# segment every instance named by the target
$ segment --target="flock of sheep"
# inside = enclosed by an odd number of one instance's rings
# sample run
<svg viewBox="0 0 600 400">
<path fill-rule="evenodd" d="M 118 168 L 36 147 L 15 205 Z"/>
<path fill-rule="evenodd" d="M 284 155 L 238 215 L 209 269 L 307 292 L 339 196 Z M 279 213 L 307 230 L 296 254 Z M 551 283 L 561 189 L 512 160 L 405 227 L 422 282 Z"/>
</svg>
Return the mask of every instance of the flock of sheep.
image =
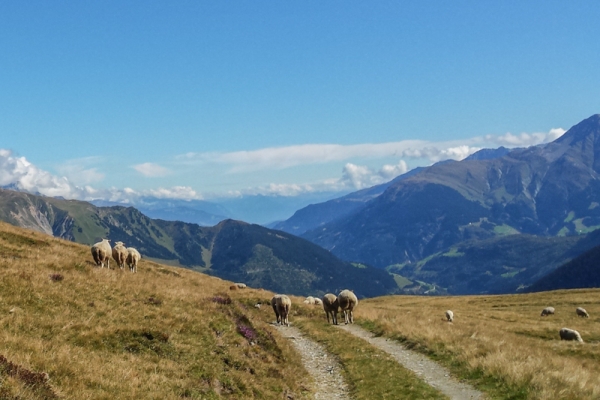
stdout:
<svg viewBox="0 0 600 400">
<path fill-rule="evenodd" d="M 119 241 L 115 243 L 115 246 L 111 248 L 110 241 L 109 239 L 103 239 L 103 240 L 92 245 L 91 251 L 95 264 L 104 268 L 105 263 L 108 269 L 110 269 L 110 259 L 111 255 L 121 269 L 123 269 L 125 264 L 127 264 L 131 272 L 137 272 L 137 265 L 141 257 L 141 256 L 137 249 L 132 247 L 126 248 L 123 242 Z"/>
<path fill-rule="evenodd" d="M 559 333 L 561 340 L 577 341 L 583 343 L 583 339 L 578 331 L 568 328 L 561 328 Z M 589 318 L 589 314 L 585 309 L 581 307 L 577 307 L 575 311 L 578 316 L 585 318 Z M 547 307 L 542 310 L 541 315 L 543 317 L 555 314 L 555 307 Z"/>
<path fill-rule="evenodd" d="M 131 272 L 137 272 L 137 265 L 141 257 L 140 253 L 133 247 L 126 248 L 123 242 L 117 241 L 112 249 L 108 239 L 103 239 L 102 241 L 94 244 L 91 248 L 92 257 L 97 265 L 103 268 L 105 264 L 110 270 L 110 259 L 111 255 L 121 269 L 127 264 Z M 334 325 L 338 324 L 337 314 L 341 311 L 344 315 L 345 324 L 354 323 L 353 312 L 358 303 L 356 295 L 350 290 L 344 289 L 337 296 L 331 293 L 325 294 L 322 299 L 309 296 L 304 300 L 304 304 L 317 305 L 322 305 L 329 324 L 330 320 Z M 275 313 L 277 324 L 289 326 L 289 314 L 292 304 L 290 298 L 286 295 L 276 293 L 271 300 L 271 305 Z M 562 328 L 559 332 L 561 340 L 572 340 L 584 343 L 579 331 L 568 328 Z M 555 307 L 547 307 L 542 310 L 541 315 L 543 317 L 555 314 Z M 584 308 L 578 307 L 575 311 L 579 317 L 589 318 L 589 314 Z M 445 313 L 445 320 L 453 323 L 454 313 L 448 309 Z M 230 289 L 241 289 L 247 286 L 242 283 L 236 283 Z"/>
<path fill-rule="evenodd" d="M 349 290 L 344 290 L 337 296 L 331 293 L 325 294 L 322 299 L 309 296 L 304 300 L 305 304 L 314 305 L 322 305 L 326 315 L 328 323 L 331 321 L 334 325 L 338 324 L 337 316 L 338 310 L 344 313 L 345 324 L 354 323 L 353 314 L 353 310 L 358 305 L 358 300 L 355 294 Z M 291 300 L 287 295 L 277 294 L 270 301 L 276 316 L 277 324 L 283 324 L 289 327 L 289 322 L 288 318 L 291 306 Z M 573 340 L 583 343 L 582 337 L 578 331 L 568 328 L 562 328 L 559 332 L 561 340 Z M 542 317 L 555 314 L 555 307 L 545 307 L 541 313 Z M 588 313 L 583 307 L 578 307 L 575 311 L 578 316 L 585 318 L 590 318 Z M 452 323 L 454 319 L 454 314 L 452 310 L 445 310 L 445 320 Z"/>
<path fill-rule="evenodd" d="M 345 324 L 354 323 L 353 314 L 353 309 L 358 305 L 358 300 L 355 294 L 350 290 L 345 289 L 337 296 L 331 293 L 325 294 L 322 299 L 309 296 L 304 300 L 304 304 L 311 304 L 322 305 L 327 317 L 328 324 L 330 321 L 330 316 L 333 324 L 338 325 L 337 315 L 339 311 L 344 314 Z M 291 308 L 291 300 L 287 295 L 277 294 L 271 300 L 271 305 L 275 313 L 277 324 L 289 326 L 289 312 Z"/>
</svg>

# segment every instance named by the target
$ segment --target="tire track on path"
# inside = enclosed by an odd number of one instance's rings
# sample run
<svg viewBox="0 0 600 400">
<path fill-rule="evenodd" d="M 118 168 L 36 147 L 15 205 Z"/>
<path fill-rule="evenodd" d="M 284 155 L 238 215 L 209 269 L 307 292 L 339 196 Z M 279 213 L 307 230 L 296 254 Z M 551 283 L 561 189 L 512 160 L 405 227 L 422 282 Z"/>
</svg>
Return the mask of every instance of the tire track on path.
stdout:
<svg viewBox="0 0 600 400">
<path fill-rule="evenodd" d="M 467 384 L 458 381 L 452 377 L 447 369 L 417 352 L 407 349 L 403 346 L 395 341 L 387 339 L 383 337 L 377 337 L 370 332 L 356 325 L 351 324 L 349 325 L 338 325 L 335 326 L 365 340 L 374 346 L 390 354 L 397 361 L 406 368 L 415 372 L 417 376 L 433 387 L 439 390 L 453 400 L 481 400 L 485 399 L 484 394 Z"/>
<path fill-rule="evenodd" d="M 314 397 L 316 400 L 339 399 L 350 399 L 349 394 L 349 390 L 341 374 L 341 367 L 335 357 L 327 352 L 323 346 L 309 339 L 298 329 L 292 326 L 288 327 L 278 325 L 274 325 L 283 338 L 290 340 L 296 350 L 301 356 L 303 364 L 313 379 L 314 381 Z"/>
</svg>

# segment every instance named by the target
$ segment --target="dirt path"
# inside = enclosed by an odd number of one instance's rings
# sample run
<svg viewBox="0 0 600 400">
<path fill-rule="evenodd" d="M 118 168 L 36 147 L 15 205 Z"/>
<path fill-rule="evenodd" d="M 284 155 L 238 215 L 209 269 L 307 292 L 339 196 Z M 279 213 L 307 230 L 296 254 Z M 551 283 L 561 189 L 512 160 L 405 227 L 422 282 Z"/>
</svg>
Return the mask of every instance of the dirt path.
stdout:
<svg viewBox="0 0 600 400">
<path fill-rule="evenodd" d="M 337 399 L 349 399 L 349 390 L 340 373 L 341 368 L 337 360 L 320 345 L 304 336 L 298 329 L 292 326 L 289 327 L 274 325 L 283 337 L 290 340 L 295 348 L 301 356 L 304 365 L 314 380 L 314 386 L 315 390 L 314 397 L 316 400 Z"/>
<path fill-rule="evenodd" d="M 484 399 L 485 397 L 483 393 L 466 384 L 459 382 L 451 376 L 448 370 L 419 353 L 405 348 L 400 344 L 394 341 L 381 337 L 376 337 L 371 333 L 356 325 L 351 324 L 337 326 L 367 341 L 374 346 L 386 352 L 392 356 L 402 365 L 406 368 L 415 372 L 417 376 L 452 399 L 460 400 L 469 399 Z"/>
</svg>

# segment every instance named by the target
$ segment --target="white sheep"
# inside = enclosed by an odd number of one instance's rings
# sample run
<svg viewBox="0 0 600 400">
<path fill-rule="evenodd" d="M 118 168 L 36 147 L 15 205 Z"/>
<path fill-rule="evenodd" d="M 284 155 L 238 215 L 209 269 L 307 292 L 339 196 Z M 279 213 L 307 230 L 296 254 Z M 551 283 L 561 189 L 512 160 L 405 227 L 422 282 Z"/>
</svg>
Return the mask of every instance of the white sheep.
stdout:
<svg viewBox="0 0 600 400">
<path fill-rule="evenodd" d="M 108 269 L 110 269 L 110 262 L 111 252 L 110 239 L 102 239 L 102 241 L 94 244 L 91 248 L 91 253 L 96 264 L 104 268 L 104 264 L 106 263 Z"/>
<path fill-rule="evenodd" d="M 321 305 L 322 307 L 323 303 L 322 300 L 318 298 L 314 298 L 315 305 Z"/>
<path fill-rule="evenodd" d="M 540 316 L 544 316 L 553 315 L 555 314 L 555 308 L 553 307 L 547 307 L 543 309 Z"/>
<path fill-rule="evenodd" d="M 559 333 L 561 340 L 565 340 L 572 341 L 574 340 L 583 343 L 582 337 L 581 336 L 579 332 L 575 330 L 567 328 L 562 328 L 559 332 Z"/>
<path fill-rule="evenodd" d="M 339 305 L 338 299 L 333 293 L 328 293 L 323 296 L 322 302 L 323 308 L 326 313 L 328 324 L 330 321 L 330 316 L 331 314 L 333 324 L 336 325 L 338 324 L 337 316 Z"/>
<path fill-rule="evenodd" d="M 247 287 L 247 285 L 243 283 L 235 283 L 236 286 L 240 289 L 248 288 Z"/>
<path fill-rule="evenodd" d="M 126 262 L 128 252 L 123 242 L 119 241 L 118 241 L 112 249 L 112 256 L 115 261 L 120 268 L 123 269 Z"/>
<path fill-rule="evenodd" d="M 315 303 L 315 298 L 313 296 L 309 296 L 302 302 L 305 304 L 314 305 Z"/>
<path fill-rule="evenodd" d="M 291 307 L 291 301 L 289 297 L 285 295 L 280 294 L 276 294 L 271 300 L 271 304 L 276 315 L 276 319 L 278 324 L 284 324 L 289 327 L 289 320 L 288 318 Z"/>
<path fill-rule="evenodd" d="M 445 313 L 446 319 L 448 322 L 453 322 L 453 318 L 454 316 L 453 311 L 449 310 L 448 309 Z"/>
<path fill-rule="evenodd" d="M 353 323 L 353 309 L 358 305 L 358 300 L 355 294 L 351 291 L 346 289 L 347 290 L 342 290 L 338 296 L 338 300 L 340 309 L 344 314 L 345 324 Z"/>
<path fill-rule="evenodd" d="M 128 253 L 126 260 L 126 264 L 127 263 L 131 272 L 137 272 L 137 267 L 138 263 L 141 258 L 141 256 L 137 249 L 133 248 L 134 247 L 130 247 L 126 249 Z"/>
<path fill-rule="evenodd" d="M 576 314 L 581 317 L 588 318 L 589 318 L 589 314 L 588 313 L 584 308 L 580 307 L 579 306 L 576 310 Z"/>
</svg>

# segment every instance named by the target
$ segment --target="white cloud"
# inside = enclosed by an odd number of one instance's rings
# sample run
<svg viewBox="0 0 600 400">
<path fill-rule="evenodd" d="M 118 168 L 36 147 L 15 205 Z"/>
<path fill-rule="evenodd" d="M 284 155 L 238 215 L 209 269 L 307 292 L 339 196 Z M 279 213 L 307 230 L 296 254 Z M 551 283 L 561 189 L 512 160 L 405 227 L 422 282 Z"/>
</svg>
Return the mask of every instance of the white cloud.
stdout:
<svg viewBox="0 0 600 400">
<path fill-rule="evenodd" d="M 255 171 L 269 169 L 282 169 L 301 165 L 318 164 L 355 159 L 392 158 L 430 158 L 432 162 L 438 161 L 441 157 L 458 157 L 462 155 L 449 152 L 449 148 L 461 145 L 453 142 L 438 143 L 416 140 L 406 140 L 406 141 L 372 144 L 372 143 L 352 145 L 324 144 L 310 144 L 224 153 L 188 153 L 178 157 L 179 161 L 185 163 L 214 163 L 228 165 L 231 173 Z M 477 151 L 466 146 L 472 152 Z"/>
<path fill-rule="evenodd" d="M 380 170 L 378 174 L 384 179 L 390 180 L 398 176 L 407 172 L 408 170 L 408 166 L 404 160 L 400 160 L 398 164 L 394 165 L 384 165 Z"/>
<path fill-rule="evenodd" d="M 327 191 L 336 192 L 350 190 L 355 190 L 369 187 L 387 182 L 409 170 L 405 161 L 401 160 L 395 165 L 383 165 L 377 172 L 368 167 L 347 163 L 342 170 L 342 176 L 339 178 L 328 179 L 308 184 L 278 184 L 272 183 L 267 185 L 228 192 L 228 196 L 233 197 L 248 195 L 296 196 L 300 194 Z"/>
<path fill-rule="evenodd" d="M 161 177 L 170 174 L 170 170 L 157 164 L 148 162 L 148 163 L 137 164 L 131 167 L 143 175 L 147 177 Z"/>
<path fill-rule="evenodd" d="M 78 185 L 85 185 L 98 182 L 103 181 L 106 176 L 100 172 L 95 167 L 89 168 L 90 165 L 100 162 L 100 157 L 87 157 L 85 158 L 70 160 L 56 167 L 57 171 L 66 177 L 71 182 Z"/>
<path fill-rule="evenodd" d="M 13 186 L 19 190 L 34 193 L 39 193 L 46 196 L 53 197 L 61 196 L 65 198 L 89 201 L 99 199 L 110 201 L 126 203 L 133 203 L 138 197 L 149 196 L 161 198 L 168 198 L 189 200 L 196 199 L 202 199 L 202 195 L 198 193 L 190 187 L 184 186 L 175 186 L 171 188 L 162 188 L 139 191 L 129 188 L 119 189 L 115 188 L 105 189 L 98 189 L 89 185 L 77 186 L 65 177 L 57 177 L 33 165 L 24 157 L 14 157 L 10 150 L 0 149 L 0 186 Z M 81 165 L 85 163 L 81 159 L 67 163 L 60 167 L 64 171 L 73 172 L 76 165 Z M 83 179 L 87 173 L 87 180 L 99 179 L 102 175 L 93 169 L 89 169 L 79 176 Z"/>
<path fill-rule="evenodd" d="M 14 157 L 11 151 L 3 149 L 0 152 L 0 186 L 13 185 L 22 190 L 34 193 L 40 193 L 49 196 L 60 196 L 72 198 L 78 194 L 76 188 L 64 177 L 60 178 L 38 168 L 32 164 L 23 157 Z"/>
<path fill-rule="evenodd" d="M 514 147 L 526 147 L 551 142 L 562 136 L 567 131 L 561 128 L 553 128 L 548 132 L 526 133 L 524 132 L 518 135 L 515 135 L 509 132 L 502 135 L 485 135 L 486 140 L 499 146 Z"/>
<path fill-rule="evenodd" d="M 565 133 L 565 129 L 557 128 L 545 133 L 531 133 L 491 135 L 450 142 L 432 142 L 413 140 L 376 144 L 338 145 L 334 144 L 312 144 L 226 153 L 190 153 L 177 158 L 173 168 L 186 164 L 194 165 L 211 163 L 228 172 L 246 172 L 332 162 L 346 162 L 342 169 L 340 177 L 327 179 L 307 184 L 285 183 L 272 183 L 244 189 L 233 189 L 229 195 L 249 195 L 256 194 L 294 196 L 306 192 L 356 190 L 386 182 L 409 170 L 405 160 L 418 159 L 422 166 L 423 161 L 432 163 L 446 159 L 461 160 L 483 147 L 495 147 L 502 145 L 509 147 L 523 147 L 553 141 Z M 20 190 L 51 196 L 57 196 L 88 201 L 97 199 L 134 204 L 137 199 L 148 196 L 166 199 L 199 200 L 207 197 L 187 185 L 176 185 L 168 188 L 162 187 L 138 191 L 131 188 L 98 189 L 89 184 L 104 180 L 105 176 L 94 167 L 89 167 L 100 161 L 95 157 L 71 160 L 56 168 L 64 176 L 58 177 L 33 165 L 24 157 L 15 157 L 10 150 L 0 149 L 0 186 L 13 186 Z M 156 177 L 174 174 L 174 170 L 154 163 L 144 163 L 131 167 L 145 176 Z M 397 159 L 397 164 L 385 164 L 379 170 L 361 164 L 363 159 Z"/>
<path fill-rule="evenodd" d="M 144 196 L 149 196 L 159 198 L 167 198 L 185 200 L 200 200 L 204 198 L 198 193 L 190 187 L 186 186 L 176 186 L 169 188 L 162 188 L 147 190 L 139 193 Z"/>
<path fill-rule="evenodd" d="M 555 128 L 546 133 L 523 133 L 516 135 L 509 133 L 501 135 L 489 135 L 454 141 L 434 142 L 419 140 L 408 140 L 376 144 L 370 143 L 350 145 L 328 144 L 309 144 L 266 148 L 248 151 L 200 153 L 188 153 L 177 157 L 178 162 L 186 164 L 215 164 L 226 165 L 228 173 L 244 173 L 265 170 L 283 169 L 303 165 L 320 164 L 361 159 L 387 158 L 408 159 L 423 159 L 433 163 L 447 159 L 461 160 L 484 147 L 523 147 L 550 142 L 561 136 L 566 131 L 561 128 Z"/>
<path fill-rule="evenodd" d="M 343 169 L 342 176 L 338 182 L 344 189 L 362 189 L 387 182 L 400 175 L 408 171 L 408 167 L 405 161 L 401 160 L 395 165 L 384 165 L 377 172 L 365 166 L 361 166 L 350 163 L 346 164 Z"/>
</svg>

